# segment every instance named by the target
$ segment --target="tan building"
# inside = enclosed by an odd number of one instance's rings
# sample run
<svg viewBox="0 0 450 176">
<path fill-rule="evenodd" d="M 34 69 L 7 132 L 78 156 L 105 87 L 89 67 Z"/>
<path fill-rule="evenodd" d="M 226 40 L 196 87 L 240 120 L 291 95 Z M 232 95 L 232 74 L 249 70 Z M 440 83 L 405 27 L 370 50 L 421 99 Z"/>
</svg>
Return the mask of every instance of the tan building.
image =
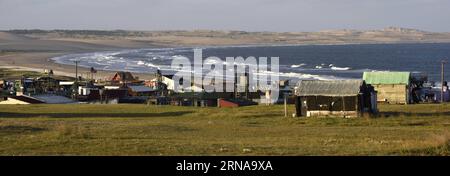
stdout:
<svg viewBox="0 0 450 176">
<path fill-rule="evenodd" d="M 367 84 L 371 84 L 377 92 L 377 98 L 378 102 L 383 102 L 391 104 L 408 104 L 410 99 L 411 76 L 410 72 L 364 72 L 363 79 Z"/>
</svg>

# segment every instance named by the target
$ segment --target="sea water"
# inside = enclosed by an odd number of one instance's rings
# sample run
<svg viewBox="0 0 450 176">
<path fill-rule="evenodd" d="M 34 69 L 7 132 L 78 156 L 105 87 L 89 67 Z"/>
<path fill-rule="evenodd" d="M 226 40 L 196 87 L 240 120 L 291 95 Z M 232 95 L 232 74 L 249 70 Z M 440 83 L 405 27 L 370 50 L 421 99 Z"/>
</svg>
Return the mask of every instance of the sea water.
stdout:
<svg viewBox="0 0 450 176">
<path fill-rule="evenodd" d="M 171 48 L 150 48 L 77 54 L 67 55 L 53 58 L 57 63 L 73 65 L 75 60 L 80 61 L 79 65 L 85 67 L 93 67 L 100 70 L 126 71 L 153 74 L 158 69 L 162 70 L 166 75 L 174 72 L 170 66 L 173 59 L 182 56 L 193 59 L 193 48 L 203 48 L 203 57 L 215 56 L 225 60 L 226 57 L 236 57 L 241 56 L 245 58 L 250 56 L 259 57 L 279 57 L 280 65 L 280 73 L 281 79 L 322 79 L 320 80 L 350 78 L 361 79 L 364 71 L 407 71 L 428 76 L 430 81 L 440 81 L 441 67 L 440 60 L 450 58 L 450 43 L 440 43 L 438 44 L 366 44 L 344 45 L 311 45 L 277 46 L 239 46 L 217 47 L 193 47 Z M 450 63 L 446 72 L 446 80 L 450 80 Z"/>
</svg>

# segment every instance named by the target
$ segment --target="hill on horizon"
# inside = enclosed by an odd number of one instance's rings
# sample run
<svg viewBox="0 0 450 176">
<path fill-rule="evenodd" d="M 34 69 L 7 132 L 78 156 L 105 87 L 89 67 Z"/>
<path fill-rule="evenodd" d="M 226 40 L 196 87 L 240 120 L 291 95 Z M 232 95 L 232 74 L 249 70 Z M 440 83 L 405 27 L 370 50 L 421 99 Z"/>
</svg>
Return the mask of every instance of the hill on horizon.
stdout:
<svg viewBox="0 0 450 176">
<path fill-rule="evenodd" d="M 200 46 L 210 45 L 214 46 L 219 45 L 263 45 L 267 44 L 274 45 L 319 44 L 365 44 L 388 43 L 445 43 L 450 42 L 450 32 L 431 32 L 415 29 L 396 27 L 386 27 L 388 28 L 373 30 L 358 30 L 348 29 L 326 30 L 315 32 L 256 32 L 225 30 L 178 30 L 156 31 L 107 30 L 59 30 L 21 29 L 4 31 L 0 33 L 0 42 L 4 41 L 32 39 L 35 40 L 47 40 L 70 41 L 98 44 L 107 44 L 113 42 L 124 42 L 137 47 L 145 44 L 163 46 Z"/>
</svg>

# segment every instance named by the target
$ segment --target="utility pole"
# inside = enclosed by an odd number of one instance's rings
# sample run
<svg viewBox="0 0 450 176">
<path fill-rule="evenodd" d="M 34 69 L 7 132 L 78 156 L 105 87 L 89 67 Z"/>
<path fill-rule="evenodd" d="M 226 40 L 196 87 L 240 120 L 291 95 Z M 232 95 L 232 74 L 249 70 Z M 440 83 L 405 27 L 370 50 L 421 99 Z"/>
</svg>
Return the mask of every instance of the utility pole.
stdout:
<svg viewBox="0 0 450 176">
<path fill-rule="evenodd" d="M 444 72 L 445 74 L 444 69 L 444 65 L 448 62 L 444 60 L 442 60 L 441 63 L 441 103 L 445 102 L 444 101 Z"/>
<path fill-rule="evenodd" d="M 78 77 L 78 65 L 79 61 L 78 60 L 74 61 L 75 63 L 75 70 L 76 78 L 74 83 L 75 89 L 75 99 L 77 99 L 78 95 L 78 80 L 79 82 Z"/>
<path fill-rule="evenodd" d="M 287 102 L 288 94 L 286 93 L 284 93 L 284 111 L 285 117 L 288 117 L 287 106 Z"/>
<path fill-rule="evenodd" d="M 79 61 L 77 60 L 75 61 L 73 62 L 75 62 L 75 66 L 76 78 L 76 82 L 78 82 L 78 65 Z"/>
</svg>

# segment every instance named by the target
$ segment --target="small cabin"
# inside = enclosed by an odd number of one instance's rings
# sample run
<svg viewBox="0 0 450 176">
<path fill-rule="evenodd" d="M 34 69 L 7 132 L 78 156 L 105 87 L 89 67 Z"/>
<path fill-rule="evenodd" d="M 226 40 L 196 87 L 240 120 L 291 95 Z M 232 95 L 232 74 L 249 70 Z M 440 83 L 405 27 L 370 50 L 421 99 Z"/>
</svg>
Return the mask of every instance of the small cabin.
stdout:
<svg viewBox="0 0 450 176">
<path fill-rule="evenodd" d="M 377 92 L 378 102 L 382 102 L 392 104 L 406 104 L 410 103 L 411 96 L 411 76 L 410 72 L 364 72 L 363 79 L 367 84 L 371 84 Z"/>
<path fill-rule="evenodd" d="M 316 116 L 320 116 L 324 117 L 328 116 L 335 117 L 358 117 L 366 113 L 374 113 L 377 111 L 376 100 L 376 93 L 372 87 L 368 85 L 362 80 L 300 80 L 294 90 L 296 109 L 296 116 L 312 117 Z"/>
</svg>

